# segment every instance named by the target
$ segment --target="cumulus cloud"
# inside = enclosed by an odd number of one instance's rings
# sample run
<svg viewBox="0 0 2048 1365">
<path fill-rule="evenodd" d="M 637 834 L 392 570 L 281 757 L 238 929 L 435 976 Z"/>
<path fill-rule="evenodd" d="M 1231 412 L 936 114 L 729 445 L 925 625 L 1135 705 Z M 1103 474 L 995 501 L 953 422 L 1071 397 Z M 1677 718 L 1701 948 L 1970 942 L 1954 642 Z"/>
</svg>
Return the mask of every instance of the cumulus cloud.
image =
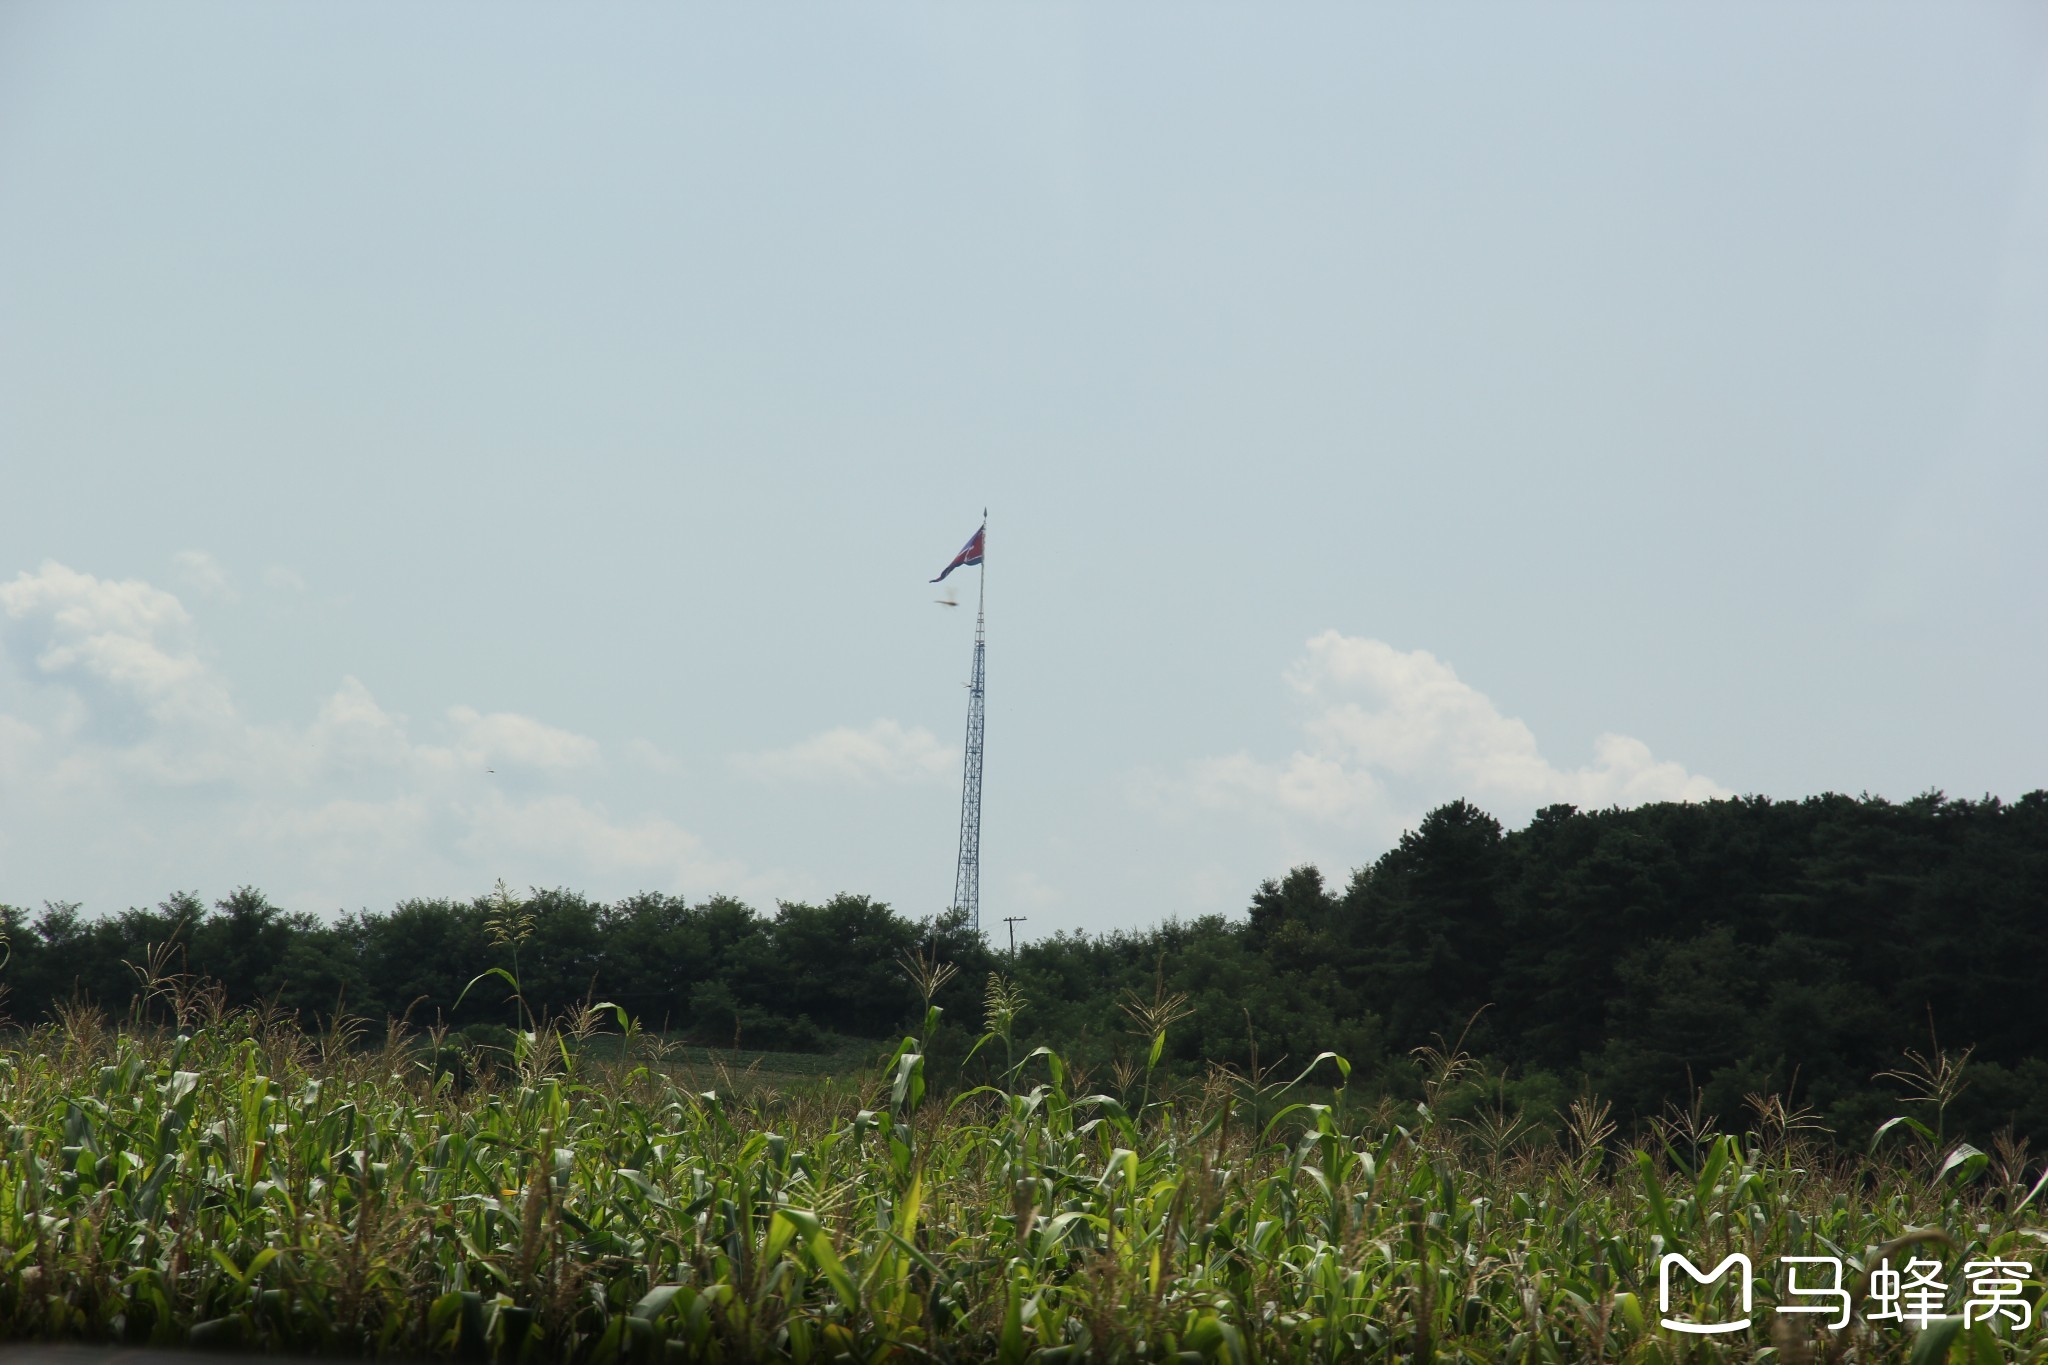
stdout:
<svg viewBox="0 0 2048 1365">
<path fill-rule="evenodd" d="M 614 820 L 600 807 L 564 794 L 556 794 L 515 805 L 507 801 L 496 819 L 479 823 L 465 841 L 469 849 L 486 858 L 504 857 L 520 849 L 552 851 L 570 858 L 594 860 L 604 866 L 659 876 L 686 867 L 693 877 L 731 886 L 746 878 L 746 869 L 740 864 L 710 857 L 700 839 L 667 818 L 652 814 L 629 820 Z"/>
<path fill-rule="evenodd" d="M 1559 801 L 1587 808 L 1728 796 L 1727 788 L 1672 761 L 1659 759 L 1638 739 L 1609 733 L 1596 738 L 1590 764 L 1562 768 L 1545 758 L 1527 724 L 1504 714 L 1490 698 L 1460 679 L 1450 665 L 1424 650 L 1403 651 L 1376 639 L 1344 636 L 1332 629 L 1307 641 L 1307 652 L 1286 673 L 1286 684 L 1300 709 L 1303 744 L 1283 761 L 1241 753 L 1200 760 L 1179 781 L 1153 785 L 1153 799 L 1177 797 L 1202 807 L 1267 814 L 1283 820 L 1390 836 L 1435 805 L 1461 796 L 1512 820 Z"/>
<path fill-rule="evenodd" d="M 173 558 L 173 564 L 180 579 L 195 592 L 203 596 L 231 601 L 239 596 L 230 575 L 214 556 L 207 551 L 194 549 L 178 552 Z"/>
<path fill-rule="evenodd" d="M 600 748 L 593 739 L 543 724 L 536 719 L 511 713 L 481 714 L 468 706 L 455 706 L 447 713 L 455 728 L 459 755 L 468 763 L 517 764 L 551 772 L 564 772 L 596 764 Z"/>
<path fill-rule="evenodd" d="M 102 709 L 132 720 L 136 711 L 161 724 L 214 725 L 232 719 L 233 709 L 226 692 L 192 649 L 190 616 L 176 597 L 140 580 L 103 580 L 47 560 L 35 574 L 24 572 L 0 587 L 0 624 L 4 624 L 10 654 L 18 666 L 100 701 Z"/>
<path fill-rule="evenodd" d="M 412 894 L 484 884 L 502 871 L 524 869 L 531 879 L 593 885 L 630 875 L 633 885 L 759 890 L 743 866 L 710 854 L 696 836 L 659 814 L 618 817 L 572 782 L 602 776 L 603 754 L 598 741 L 524 715 L 453 705 L 423 728 L 384 708 L 361 680 L 346 676 L 305 724 L 258 724 L 240 713 L 227 682 L 202 656 L 192 617 L 174 594 L 140 580 L 107 580 L 50 561 L 0 585 L 0 644 L 15 685 L 0 691 L 0 807 L 11 846 L 68 847 L 74 863 L 100 846 L 133 863 L 138 881 L 161 891 L 196 871 L 204 881 L 282 868 L 269 887 L 345 902 L 365 885 L 397 886 Z"/>
<path fill-rule="evenodd" d="M 666 776 L 673 776 L 683 771 L 682 762 L 645 738 L 633 738 L 621 747 L 624 757 L 637 767 Z"/>
<path fill-rule="evenodd" d="M 945 780 L 957 770 L 957 753 L 924 727 L 905 727 L 892 719 L 879 719 L 863 728 L 835 727 L 784 749 L 740 756 L 734 761 L 743 772 L 763 780 L 787 782 L 819 782 L 865 786 Z"/>
</svg>

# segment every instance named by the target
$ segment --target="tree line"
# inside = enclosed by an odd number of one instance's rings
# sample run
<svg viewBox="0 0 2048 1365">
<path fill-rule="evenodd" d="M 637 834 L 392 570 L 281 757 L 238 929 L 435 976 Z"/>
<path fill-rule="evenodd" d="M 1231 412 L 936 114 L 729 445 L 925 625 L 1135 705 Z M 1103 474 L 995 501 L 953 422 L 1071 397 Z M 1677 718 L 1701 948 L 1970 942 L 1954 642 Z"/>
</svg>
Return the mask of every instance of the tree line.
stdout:
<svg viewBox="0 0 2048 1365">
<path fill-rule="evenodd" d="M 857 894 L 759 911 L 734 899 L 643 894 L 605 903 L 565 890 L 421 901 L 331 919 L 278 907 L 247 886 L 209 906 L 193 893 L 98 918 L 66 903 L 0 908 L 7 1010 L 24 1024 L 85 999 L 116 1015 L 132 1010 L 152 971 L 179 970 L 214 980 L 227 1004 L 264 1004 L 316 1025 L 339 1014 L 484 1031 L 512 1022 L 502 989 L 464 987 L 489 966 L 514 967 L 529 1002 L 559 1008 L 594 998 L 615 1002 L 643 1025 L 712 1045 L 762 1049 L 817 1048 L 832 1034 L 879 1039 L 913 1025 L 923 1006 L 907 960 L 954 966 L 935 998 L 967 1037 L 982 1026 L 991 975 L 1005 978 L 1018 1049 L 1045 1043 L 1103 1076 L 1142 1063 L 1152 1019 L 1171 1018 L 1164 1064 L 1190 1073 L 1217 1064 L 1276 1076 L 1330 1049 L 1352 1060 L 1358 1085 L 1419 1095 L 1416 1049 L 1463 1050 L 1484 1063 L 1461 1101 L 1554 1114 L 1588 1088 L 1629 1119 L 1694 1105 L 1736 1122 L 1753 1099 L 1778 1095 L 1845 1139 L 1860 1140 L 1922 1090 L 1940 1091 L 1918 1112 L 1985 1138 L 2004 1124 L 2048 1139 L 2048 1042 L 2036 998 L 2048 971 L 2048 790 L 2016 800 L 1746 799 L 1589 811 L 1554 805 L 1514 831 L 1465 801 L 1445 805 L 1340 885 L 1303 866 L 1256 888 L 1244 916 L 1175 919 L 1146 930 L 1051 935 L 1020 947 L 1013 962 L 955 915 L 916 920 Z M 1942 1087 L 1938 1064 L 1967 1055 L 1962 1091 Z M 522 918 L 516 945 L 502 925 L 509 909 Z"/>
</svg>

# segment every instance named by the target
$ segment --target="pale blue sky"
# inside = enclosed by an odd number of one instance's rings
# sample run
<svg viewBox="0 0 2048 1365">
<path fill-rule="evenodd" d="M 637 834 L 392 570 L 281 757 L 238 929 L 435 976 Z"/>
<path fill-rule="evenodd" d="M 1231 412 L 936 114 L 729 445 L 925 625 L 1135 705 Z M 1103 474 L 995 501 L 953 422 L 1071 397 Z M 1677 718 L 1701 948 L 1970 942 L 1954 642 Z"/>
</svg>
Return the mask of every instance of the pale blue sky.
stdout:
<svg viewBox="0 0 2048 1365">
<path fill-rule="evenodd" d="M 986 915 L 1029 914 L 1032 932 L 1240 908 L 1259 879 L 1311 858 L 1341 877 L 1435 802 L 1466 794 L 1515 823 L 1552 798 L 1589 805 L 1718 792 L 2016 795 L 2048 784 L 2042 512 L 2048 498 L 2048 15 L 2039 5 L 631 7 L 10 4 L 0 25 L 0 900 L 82 899 L 94 911 L 255 881 L 291 907 L 327 911 L 517 883 L 814 897 L 852 889 L 924 915 L 950 892 L 971 617 L 925 585 L 991 507 Z"/>
</svg>

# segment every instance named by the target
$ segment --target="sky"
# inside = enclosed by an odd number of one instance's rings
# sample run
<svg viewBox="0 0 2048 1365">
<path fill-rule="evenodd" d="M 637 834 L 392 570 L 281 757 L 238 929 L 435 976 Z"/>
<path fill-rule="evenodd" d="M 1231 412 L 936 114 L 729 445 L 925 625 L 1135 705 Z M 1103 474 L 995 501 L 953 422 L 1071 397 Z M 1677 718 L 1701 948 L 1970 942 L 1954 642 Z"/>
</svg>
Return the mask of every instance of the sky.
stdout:
<svg viewBox="0 0 2048 1365">
<path fill-rule="evenodd" d="M 2048 785 L 2048 536 L 2048 10 L 2029 4 L 1598 5 L 1519 7 L 932 4 L 653 7 L 15 3 L 0 25 L 0 903 L 81 902 L 89 914 L 255 884 L 286 908 L 328 915 L 514 885 L 816 901 L 844 890 L 928 916 L 951 900 L 977 570 L 928 583 L 987 514 L 988 704 L 981 914 L 1034 935 L 1241 911 L 1260 882 L 1307 861 L 1342 880 L 1443 802 L 1466 797 L 1513 827 L 1540 807 L 1825 793 L 2015 797 Z"/>
</svg>

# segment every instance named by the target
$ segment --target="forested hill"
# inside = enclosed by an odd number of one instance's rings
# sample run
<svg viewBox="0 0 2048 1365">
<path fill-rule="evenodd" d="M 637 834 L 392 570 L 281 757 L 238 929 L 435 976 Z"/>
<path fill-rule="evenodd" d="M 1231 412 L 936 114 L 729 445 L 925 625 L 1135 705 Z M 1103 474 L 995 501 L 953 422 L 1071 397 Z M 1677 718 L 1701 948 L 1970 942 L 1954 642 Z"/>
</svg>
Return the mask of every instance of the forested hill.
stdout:
<svg viewBox="0 0 2048 1365">
<path fill-rule="evenodd" d="M 1402 1092 L 1415 1084 L 1411 1048 L 1457 1039 L 1495 1068 L 1494 1094 L 1542 1114 L 1590 1086 L 1628 1117 L 1699 1094 L 1707 1109 L 1738 1122 L 1748 1094 L 1789 1093 L 1851 1139 L 1899 1109 L 1905 1050 L 1972 1052 L 1948 1122 L 1984 1139 L 2003 1122 L 2048 1138 L 2048 791 L 2014 801 L 1742 800 L 1589 812 L 1553 806 L 1515 832 L 1462 801 L 1435 810 L 1398 846 L 1338 886 L 1305 867 L 1257 888 L 1246 917 L 1173 921 L 1149 931 L 1047 938 L 1021 948 L 1013 969 L 955 920 L 915 921 L 858 895 L 758 912 L 736 901 L 644 894 L 605 905 L 564 890 L 533 893 L 518 969 L 533 1001 L 616 1000 L 647 1026 L 750 1047 L 805 1047 L 828 1031 L 878 1038 L 911 1024 L 918 1000 L 899 959 L 922 946 L 962 968 L 940 995 L 950 1020 L 975 1028 L 989 972 L 1008 969 L 1028 1003 L 1017 1022 L 1019 1044 L 1048 1043 L 1106 1075 L 1135 1045 L 1125 1004 L 1185 994 L 1188 1016 L 1171 1029 L 1168 1056 L 1184 1067 L 1266 1065 L 1335 1048 L 1357 1066 L 1357 1083 Z M 335 1012 L 477 1027 L 510 1021 L 499 990 L 479 989 L 455 1012 L 465 982 L 511 957 L 491 935 L 492 902 L 422 901 L 330 921 L 277 908 L 246 887 L 208 909 L 195 895 L 99 918 L 60 903 L 36 913 L 0 906 L 12 953 L 1 975 L 11 1016 L 28 1024 L 83 997 L 114 1014 L 131 1011 L 151 945 L 173 945 L 174 967 L 218 980 L 234 1004 L 266 1000 L 313 1021 Z"/>
</svg>

